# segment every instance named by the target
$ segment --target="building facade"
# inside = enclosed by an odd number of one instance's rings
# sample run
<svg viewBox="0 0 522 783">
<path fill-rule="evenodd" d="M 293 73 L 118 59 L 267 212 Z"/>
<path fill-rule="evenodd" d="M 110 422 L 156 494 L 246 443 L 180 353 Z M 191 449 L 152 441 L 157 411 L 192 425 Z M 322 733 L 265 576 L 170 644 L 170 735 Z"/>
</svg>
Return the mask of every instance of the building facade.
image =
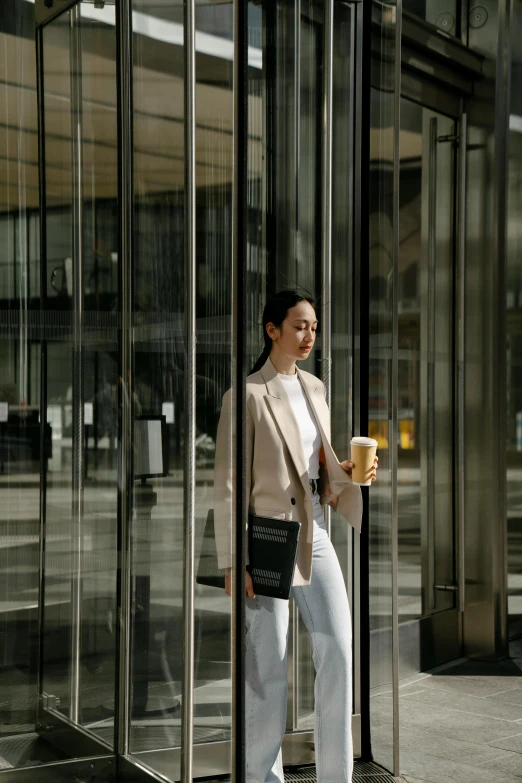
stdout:
<svg viewBox="0 0 522 783">
<path fill-rule="evenodd" d="M 237 477 L 236 517 L 244 513 L 244 379 L 262 349 L 261 314 L 267 293 L 296 286 L 318 297 L 319 337 L 305 367 L 326 382 L 332 413 L 334 449 L 344 459 L 353 435 L 371 435 L 380 443 L 378 482 L 364 493 L 363 531 L 359 537 L 333 511 L 327 518 L 350 598 L 354 659 L 353 730 L 356 756 L 400 776 L 399 687 L 402 679 L 463 657 L 492 661 L 507 656 L 508 639 L 522 632 L 522 555 L 520 542 L 522 475 L 522 163 L 522 1 L 516 0 L 256 0 L 242 4 L 218 0 L 3 0 L 0 10 L 0 509 L 1 574 L 0 587 L 0 780 L 184 781 L 228 775 L 242 783 L 244 759 L 242 601 L 194 581 L 213 495 L 215 440 L 223 393 L 232 387 Z M 314 672 L 307 631 L 291 601 L 288 716 L 283 755 L 288 766 L 312 764 Z"/>
</svg>

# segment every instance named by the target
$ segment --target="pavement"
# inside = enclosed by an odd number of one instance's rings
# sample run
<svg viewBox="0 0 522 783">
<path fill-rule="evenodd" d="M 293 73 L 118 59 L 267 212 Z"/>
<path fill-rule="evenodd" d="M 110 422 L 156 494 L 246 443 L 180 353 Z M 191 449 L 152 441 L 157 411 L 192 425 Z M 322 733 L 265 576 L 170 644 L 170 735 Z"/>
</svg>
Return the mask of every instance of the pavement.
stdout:
<svg viewBox="0 0 522 783">
<path fill-rule="evenodd" d="M 403 779 L 410 783 L 522 783 L 522 639 L 510 642 L 510 658 L 496 662 L 465 660 L 422 673 L 401 681 L 399 702 L 400 768 Z M 390 764 L 392 752 L 392 693 L 380 693 L 372 699 L 372 738 L 376 762 Z"/>
</svg>

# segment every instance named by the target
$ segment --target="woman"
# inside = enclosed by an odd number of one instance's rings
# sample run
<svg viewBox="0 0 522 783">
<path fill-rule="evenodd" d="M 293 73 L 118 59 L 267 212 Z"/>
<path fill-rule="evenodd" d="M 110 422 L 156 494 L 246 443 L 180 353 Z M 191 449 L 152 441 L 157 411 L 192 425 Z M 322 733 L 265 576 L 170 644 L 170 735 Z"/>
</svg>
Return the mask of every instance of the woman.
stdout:
<svg viewBox="0 0 522 783">
<path fill-rule="evenodd" d="M 263 516 L 302 522 L 292 593 L 311 638 L 315 671 L 315 746 L 318 783 L 350 783 L 353 769 L 351 722 L 352 702 L 350 609 L 340 565 L 326 530 L 322 504 L 329 503 L 360 533 L 362 512 L 361 489 L 351 483 L 351 461 L 339 462 L 330 444 L 330 416 L 323 383 L 311 374 L 297 369 L 296 363 L 308 357 L 316 339 L 317 321 L 313 300 L 294 291 L 282 291 L 270 297 L 263 312 L 265 348 L 246 381 L 247 450 L 247 488 L 250 512 Z M 281 745 L 285 730 L 287 698 L 287 643 L 289 616 L 289 601 L 255 595 L 251 578 L 247 572 L 246 703 L 246 737 L 247 783 L 281 783 L 283 779 Z M 230 595 L 231 533 L 233 478 L 231 454 L 231 397 L 226 392 L 217 435 L 214 514 L 219 567 L 227 569 L 226 590 Z M 376 479 L 377 457 L 371 479 Z"/>
</svg>

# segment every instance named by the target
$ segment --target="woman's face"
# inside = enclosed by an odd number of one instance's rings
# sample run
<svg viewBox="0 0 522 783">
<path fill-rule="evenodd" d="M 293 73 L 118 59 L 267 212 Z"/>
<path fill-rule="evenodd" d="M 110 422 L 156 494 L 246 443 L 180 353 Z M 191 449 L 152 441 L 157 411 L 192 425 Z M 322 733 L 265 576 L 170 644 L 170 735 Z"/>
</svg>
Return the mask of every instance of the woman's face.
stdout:
<svg viewBox="0 0 522 783">
<path fill-rule="evenodd" d="M 283 355 L 295 361 L 307 359 L 315 342 L 317 326 L 317 320 L 315 310 L 309 302 L 302 301 L 288 310 L 287 315 L 280 328 L 275 327 L 272 323 L 267 324 L 267 332 L 274 342 L 274 347 Z"/>
</svg>

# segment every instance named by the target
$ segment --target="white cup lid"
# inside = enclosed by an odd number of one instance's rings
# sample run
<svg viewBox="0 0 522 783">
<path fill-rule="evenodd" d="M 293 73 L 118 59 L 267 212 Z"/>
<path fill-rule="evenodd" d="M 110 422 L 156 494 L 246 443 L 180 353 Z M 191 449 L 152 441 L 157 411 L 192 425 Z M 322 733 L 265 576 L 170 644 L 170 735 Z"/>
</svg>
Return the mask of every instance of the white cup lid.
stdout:
<svg viewBox="0 0 522 783">
<path fill-rule="evenodd" d="M 369 447 L 378 447 L 378 442 L 374 439 L 367 437 L 353 437 L 350 443 L 354 445 Z"/>
</svg>

